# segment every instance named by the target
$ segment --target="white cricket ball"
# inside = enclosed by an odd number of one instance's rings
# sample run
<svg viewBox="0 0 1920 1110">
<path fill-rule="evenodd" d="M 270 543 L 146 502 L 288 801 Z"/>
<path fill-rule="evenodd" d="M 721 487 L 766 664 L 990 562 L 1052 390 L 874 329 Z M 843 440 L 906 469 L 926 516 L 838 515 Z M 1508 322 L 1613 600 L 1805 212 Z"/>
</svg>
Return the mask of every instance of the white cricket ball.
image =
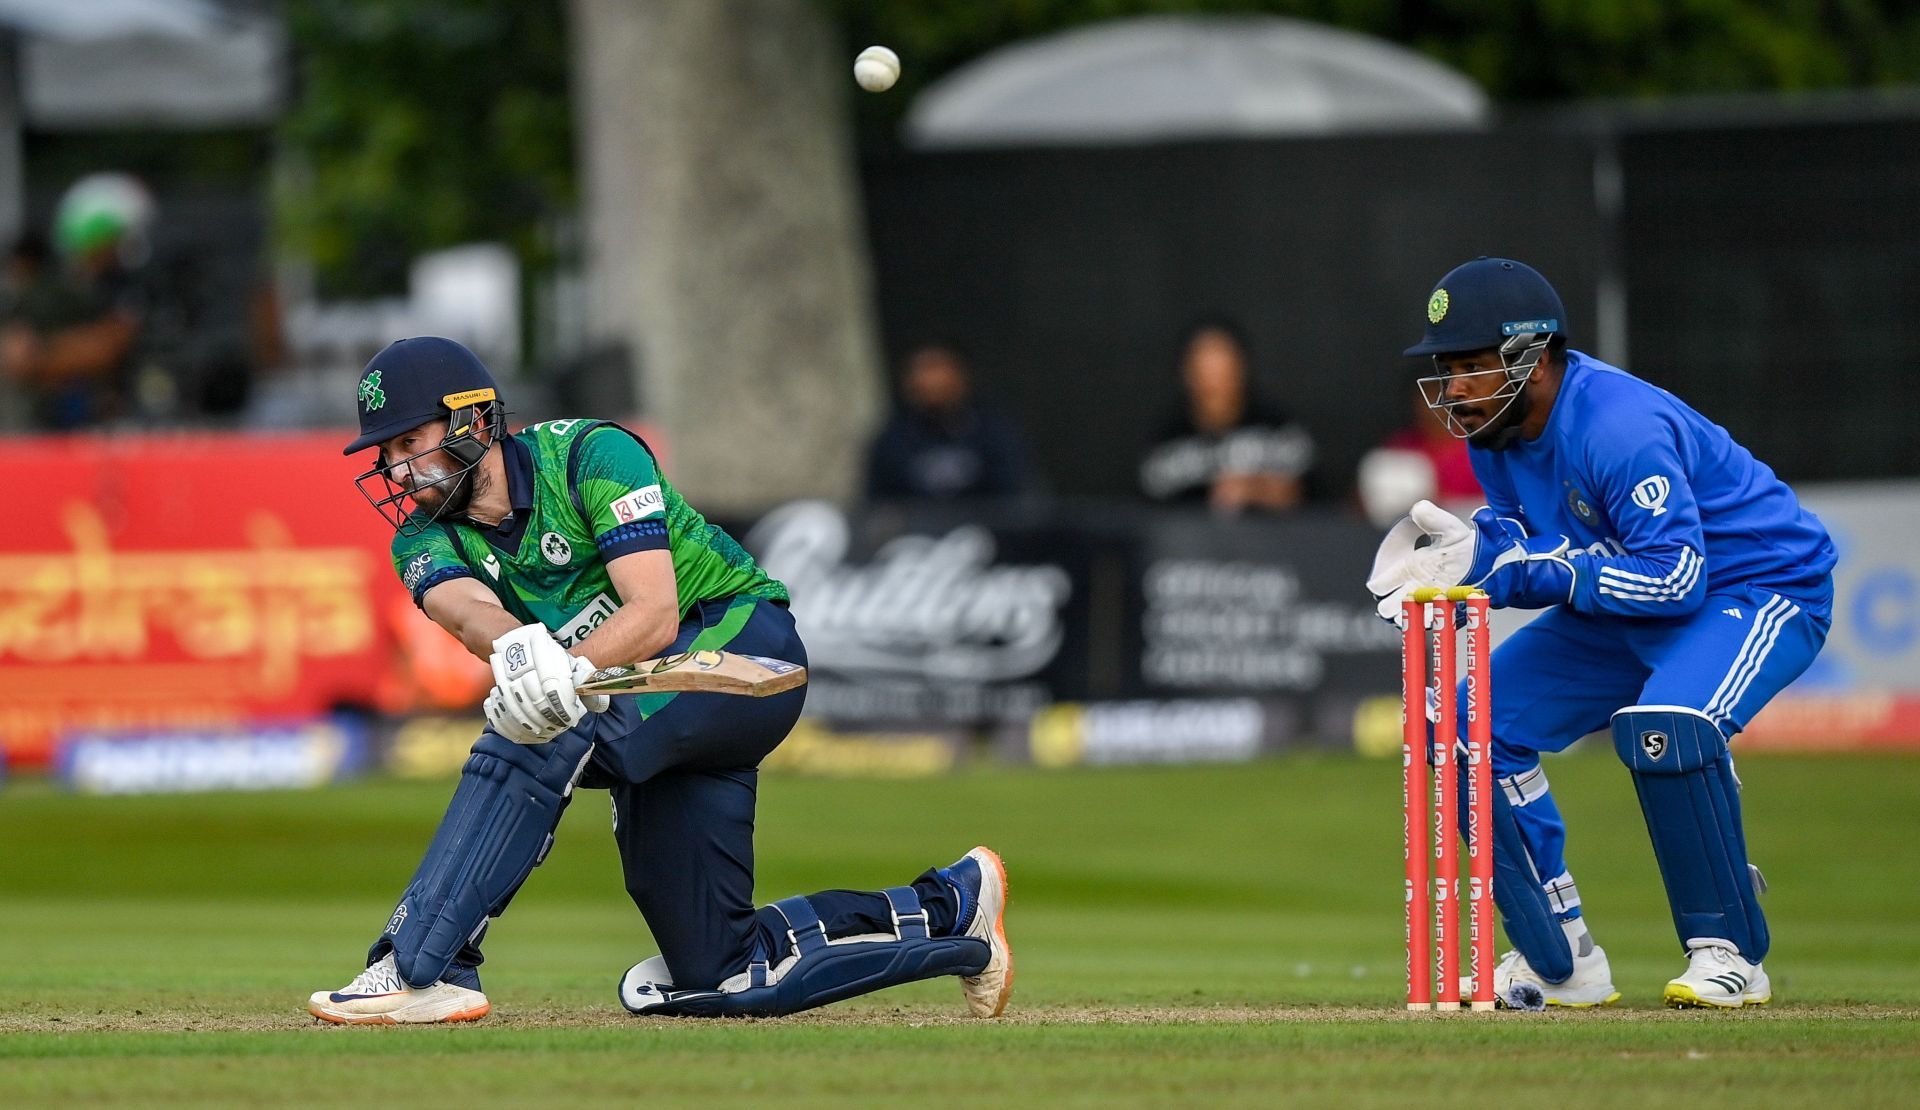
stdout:
<svg viewBox="0 0 1920 1110">
<path fill-rule="evenodd" d="M 854 75 L 857 83 L 865 90 L 876 93 L 885 91 L 894 85 L 900 74 L 900 62 L 896 53 L 887 47 L 875 45 L 861 51 L 854 64 Z"/>
</svg>

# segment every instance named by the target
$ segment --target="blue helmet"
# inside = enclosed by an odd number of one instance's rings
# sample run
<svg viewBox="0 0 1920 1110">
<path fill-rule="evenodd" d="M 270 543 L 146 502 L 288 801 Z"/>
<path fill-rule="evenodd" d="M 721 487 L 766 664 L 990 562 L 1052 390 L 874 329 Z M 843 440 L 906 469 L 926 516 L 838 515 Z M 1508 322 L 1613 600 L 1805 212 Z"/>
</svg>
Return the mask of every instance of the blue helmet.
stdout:
<svg viewBox="0 0 1920 1110">
<path fill-rule="evenodd" d="M 505 415 L 492 374 L 472 351 L 450 339 L 427 336 L 399 340 L 388 345 L 365 366 L 355 393 L 361 433 L 342 452 L 350 455 L 437 420 L 448 420 L 447 433 L 439 443 L 407 459 L 377 460 L 374 467 L 356 479 L 356 485 L 386 520 L 408 536 L 441 518 L 463 513 L 471 497 L 474 471 L 505 429 Z M 450 491 L 438 510 L 423 518 L 409 504 L 413 491 L 394 482 L 388 468 L 443 450 L 462 467 L 436 484 Z M 489 433 L 485 441 L 477 437 L 482 429 Z"/>
<path fill-rule="evenodd" d="M 497 385 L 488 369 L 472 351 L 454 340 L 427 336 L 396 340 L 374 356 L 364 368 L 355 394 L 361 434 L 343 450 L 350 455 L 434 420 L 449 418 L 457 408 L 497 399 Z"/>
<path fill-rule="evenodd" d="M 1554 339 L 1565 334 L 1565 309 L 1558 294 L 1539 272 L 1515 260 L 1482 256 L 1451 269 L 1432 290 L 1426 306 L 1427 327 L 1422 341 L 1404 351 L 1407 356 L 1429 355 L 1434 359 L 1436 374 L 1418 381 L 1425 402 L 1453 435 L 1496 449 L 1512 444 L 1531 403 L 1524 398 L 1525 386 Z M 1493 401 L 1501 406 L 1477 431 L 1470 433 L 1455 410 L 1467 401 L 1447 400 L 1451 375 L 1444 357 L 1494 349 L 1500 357 L 1500 368 L 1465 371 L 1463 375 L 1501 374 L 1499 390 L 1475 404 Z"/>
<path fill-rule="evenodd" d="M 1523 263 L 1509 259 L 1482 256 L 1450 270 L 1433 289 L 1426 304 L 1427 326 L 1422 340 L 1404 352 L 1407 356 L 1448 354 L 1503 347 L 1520 335 L 1565 335 L 1566 313 L 1559 295 L 1541 274 Z"/>
</svg>

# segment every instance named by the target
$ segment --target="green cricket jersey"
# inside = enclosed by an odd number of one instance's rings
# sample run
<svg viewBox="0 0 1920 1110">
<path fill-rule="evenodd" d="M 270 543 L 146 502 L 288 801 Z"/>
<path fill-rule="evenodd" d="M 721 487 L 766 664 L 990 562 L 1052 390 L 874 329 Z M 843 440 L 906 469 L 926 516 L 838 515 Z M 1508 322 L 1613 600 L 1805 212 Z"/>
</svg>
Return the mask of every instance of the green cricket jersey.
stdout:
<svg viewBox="0 0 1920 1110">
<path fill-rule="evenodd" d="M 619 607 L 620 599 L 604 567 L 608 560 L 636 551 L 670 549 L 682 618 L 699 602 L 737 596 L 787 600 L 785 585 L 765 574 L 734 539 L 691 507 L 664 477 L 644 440 L 616 423 L 567 418 L 533 425 L 502 442 L 512 510 L 497 528 L 464 521 L 436 523 L 413 536 L 396 535 L 391 548 L 395 568 L 417 604 L 428 589 L 454 577 L 474 577 L 492 590 L 507 610 L 526 622 L 544 624 L 562 645 L 575 645 Z"/>
</svg>

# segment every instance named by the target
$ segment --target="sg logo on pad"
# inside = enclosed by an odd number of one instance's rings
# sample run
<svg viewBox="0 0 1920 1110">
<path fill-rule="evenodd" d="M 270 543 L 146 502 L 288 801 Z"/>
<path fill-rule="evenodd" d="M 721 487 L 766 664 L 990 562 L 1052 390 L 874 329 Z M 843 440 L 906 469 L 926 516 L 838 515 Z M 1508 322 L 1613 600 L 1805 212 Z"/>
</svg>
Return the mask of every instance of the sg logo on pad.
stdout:
<svg viewBox="0 0 1920 1110">
<path fill-rule="evenodd" d="M 1642 748 L 1650 760 L 1658 761 L 1667 749 L 1668 743 L 1668 737 L 1663 733 L 1656 731 L 1642 732 L 1640 739 Z"/>
</svg>

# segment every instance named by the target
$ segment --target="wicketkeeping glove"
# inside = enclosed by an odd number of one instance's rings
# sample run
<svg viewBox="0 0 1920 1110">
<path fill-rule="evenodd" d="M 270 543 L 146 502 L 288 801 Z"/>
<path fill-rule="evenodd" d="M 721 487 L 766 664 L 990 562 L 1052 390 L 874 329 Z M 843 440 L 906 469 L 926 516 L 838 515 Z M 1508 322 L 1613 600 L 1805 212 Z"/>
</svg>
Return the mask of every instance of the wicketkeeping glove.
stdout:
<svg viewBox="0 0 1920 1110">
<path fill-rule="evenodd" d="M 1420 583 L 1412 575 L 1409 563 L 1416 550 L 1415 544 L 1424 533 L 1419 524 L 1410 517 L 1404 517 L 1389 530 L 1378 550 L 1366 584 L 1368 590 L 1376 598 L 1378 615 L 1399 627 L 1404 625 L 1403 602 Z"/>
<path fill-rule="evenodd" d="M 1420 501 L 1389 534 L 1367 584 L 1378 601 L 1377 611 L 1383 618 L 1400 624 L 1402 603 L 1416 587 L 1474 586 L 1486 592 L 1496 607 L 1543 608 L 1569 600 L 1573 573 L 1568 554 L 1570 543 L 1565 536 L 1529 537 L 1520 523 L 1483 506 L 1468 524 L 1429 501 Z M 1428 546 L 1409 549 L 1421 532 L 1429 538 Z"/>
</svg>

